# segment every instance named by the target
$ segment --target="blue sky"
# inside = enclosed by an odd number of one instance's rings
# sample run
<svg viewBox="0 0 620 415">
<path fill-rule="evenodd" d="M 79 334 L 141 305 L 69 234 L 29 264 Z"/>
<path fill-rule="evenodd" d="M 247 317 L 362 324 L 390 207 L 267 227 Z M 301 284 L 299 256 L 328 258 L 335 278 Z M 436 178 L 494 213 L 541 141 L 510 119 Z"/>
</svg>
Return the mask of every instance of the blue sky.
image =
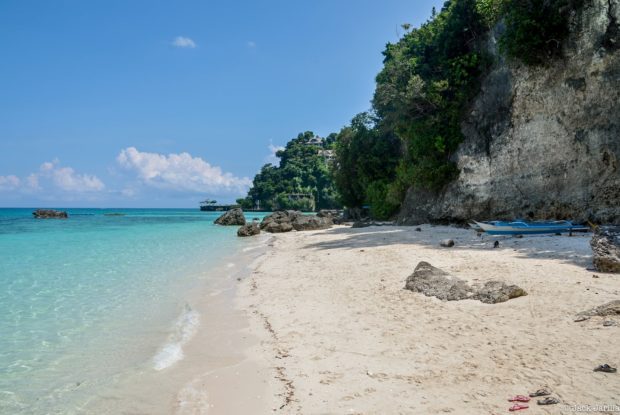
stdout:
<svg viewBox="0 0 620 415">
<path fill-rule="evenodd" d="M 385 43 L 397 41 L 402 23 L 418 25 L 427 19 L 433 6 L 440 8 L 443 1 L 351 0 L 275 1 L 38 1 L 2 0 L 0 8 L 0 206 L 193 207 L 206 196 L 229 202 L 244 194 L 252 177 L 270 158 L 271 151 L 306 129 L 323 136 L 337 131 L 357 113 L 368 109 Z"/>
</svg>

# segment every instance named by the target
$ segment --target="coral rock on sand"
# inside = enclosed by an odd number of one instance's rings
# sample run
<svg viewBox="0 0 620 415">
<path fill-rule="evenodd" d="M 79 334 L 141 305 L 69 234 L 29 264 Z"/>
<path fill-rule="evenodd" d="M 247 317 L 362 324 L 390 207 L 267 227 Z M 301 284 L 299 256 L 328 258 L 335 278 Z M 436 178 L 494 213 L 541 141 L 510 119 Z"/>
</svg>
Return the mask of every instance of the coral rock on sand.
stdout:
<svg viewBox="0 0 620 415">
<path fill-rule="evenodd" d="M 440 241 L 440 246 L 445 247 L 453 247 L 455 244 L 453 240 L 451 239 L 447 239 Z"/>
<path fill-rule="evenodd" d="M 443 300 L 453 301 L 471 298 L 474 294 L 472 287 L 468 285 L 466 281 L 456 278 L 426 262 L 422 261 L 416 267 L 412 275 L 407 278 L 405 288 L 412 291 L 421 293 L 427 296 L 433 296 Z"/>
<path fill-rule="evenodd" d="M 416 267 L 412 275 L 407 278 L 405 289 L 421 293 L 427 296 L 432 296 L 444 300 L 453 301 L 467 299 L 476 299 L 484 303 L 494 304 L 507 301 L 510 299 L 526 295 L 526 291 L 515 285 L 508 285 L 500 281 L 489 281 L 481 287 L 471 286 L 465 281 L 455 277 L 437 268 L 426 262 L 422 261 Z"/>
<path fill-rule="evenodd" d="M 613 300 L 613 301 L 606 303 L 602 305 L 580 313 L 576 316 L 581 317 L 588 317 L 599 316 L 603 317 L 608 316 L 620 316 L 620 300 Z"/>
<path fill-rule="evenodd" d="M 32 214 L 36 218 L 41 218 L 45 219 L 50 218 L 58 218 L 63 219 L 68 218 L 68 216 L 67 212 L 47 209 L 38 209 Z"/>
<path fill-rule="evenodd" d="M 237 234 L 240 237 L 245 237 L 252 236 L 260 234 L 260 228 L 258 224 L 254 222 L 249 224 L 244 225 L 238 229 Z"/>
<path fill-rule="evenodd" d="M 479 288 L 473 298 L 480 300 L 482 303 L 493 304 L 507 301 L 510 299 L 527 295 L 527 293 L 521 288 L 515 285 L 508 285 L 501 281 L 492 280 L 486 283 L 480 288 Z"/>
<path fill-rule="evenodd" d="M 620 226 L 600 226 L 596 231 L 590 243 L 593 253 L 593 263 L 596 270 L 602 272 L 620 273 Z"/>
<path fill-rule="evenodd" d="M 219 225 L 230 226 L 241 226 L 246 224 L 246 220 L 241 208 L 233 208 L 222 215 L 215 220 L 214 223 Z"/>
<path fill-rule="evenodd" d="M 289 210 L 287 211 L 277 211 L 263 218 L 263 219 L 260 225 L 261 229 L 271 233 L 288 232 L 292 230 L 293 228 L 291 223 L 294 218 L 301 215 L 301 212 Z"/>
<path fill-rule="evenodd" d="M 326 229 L 330 228 L 333 224 L 332 219 L 328 217 L 323 217 L 304 215 L 300 215 L 295 217 L 291 223 L 294 229 L 298 231 Z"/>
<path fill-rule="evenodd" d="M 287 210 L 289 211 L 277 211 L 265 217 L 260 225 L 261 229 L 271 233 L 289 232 L 294 229 L 299 231 L 325 229 L 330 228 L 333 224 L 331 217 L 322 217 L 310 215 L 304 215 L 298 211 Z"/>
</svg>

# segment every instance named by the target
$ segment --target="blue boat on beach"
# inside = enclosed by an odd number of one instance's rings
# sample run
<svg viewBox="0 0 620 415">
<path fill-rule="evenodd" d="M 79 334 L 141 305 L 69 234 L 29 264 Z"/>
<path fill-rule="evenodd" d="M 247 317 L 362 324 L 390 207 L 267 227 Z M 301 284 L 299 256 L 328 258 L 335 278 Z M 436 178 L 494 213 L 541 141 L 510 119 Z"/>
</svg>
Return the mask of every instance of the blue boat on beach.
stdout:
<svg viewBox="0 0 620 415">
<path fill-rule="evenodd" d="M 570 221 L 562 220 L 560 221 L 543 221 L 537 222 L 515 221 L 498 221 L 480 222 L 474 221 L 473 226 L 491 235 L 518 235 L 541 234 L 551 234 L 562 233 L 581 232 L 588 231 L 589 228 L 579 225 L 575 225 Z"/>
</svg>

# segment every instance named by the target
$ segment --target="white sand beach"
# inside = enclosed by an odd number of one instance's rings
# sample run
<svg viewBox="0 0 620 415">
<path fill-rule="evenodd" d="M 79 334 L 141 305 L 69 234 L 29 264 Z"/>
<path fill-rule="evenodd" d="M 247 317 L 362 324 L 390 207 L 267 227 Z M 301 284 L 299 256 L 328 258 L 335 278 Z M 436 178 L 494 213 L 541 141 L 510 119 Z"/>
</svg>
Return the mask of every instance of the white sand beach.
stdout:
<svg viewBox="0 0 620 415">
<path fill-rule="evenodd" d="M 577 313 L 620 298 L 620 277 L 591 271 L 590 236 L 535 236 L 522 238 L 478 237 L 474 231 L 452 227 L 423 225 L 419 233 L 412 227 L 375 227 L 356 229 L 341 226 L 328 230 L 273 235 L 268 244 L 273 245 L 257 263 L 250 277 L 241 281 L 236 304 L 250 315 L 249 332 L 260 340 L 249 349 L 250 359 L 269 366 L 271 394 L 262 401 L 277 413 L 341 413 L 491 414 L 508 413 L 508 397 L 548 387 L 562 404 L 547 407 L 537 406 L 534 399 L 523 413 L 542 414 L 574 413 L 568 405 L 620 404 L 620 375 L 592 372 L 601 363 L 620 365 L 620 320 L 614 317 L 594 317 L 584 322 L 573 322 Z M 529 295 L 492 305 L 473 300 L 445 302 L 403 289 L 405 281 L 421 260 L 472 283 L 496 279 L 521 286 Z M 439 240 L 451 237 L 457 244 L 452 248 L 439 248 Z M 603 320 L 615 320 L 616 325 L 604 327 Z M 500 248 L 493 249 L 493 241 L 500 240 Z"/>
</svg>

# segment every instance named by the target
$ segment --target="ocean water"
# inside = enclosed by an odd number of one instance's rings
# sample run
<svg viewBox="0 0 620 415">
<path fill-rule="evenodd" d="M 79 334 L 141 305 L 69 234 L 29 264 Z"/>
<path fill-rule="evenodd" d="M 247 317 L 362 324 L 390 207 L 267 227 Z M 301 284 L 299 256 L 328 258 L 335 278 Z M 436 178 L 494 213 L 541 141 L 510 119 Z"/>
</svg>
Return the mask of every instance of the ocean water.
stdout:
<svg viewBox="0 0 620 415">
<path fill-rule="evenodd" d="M 236 238 L 236 227 L 221 227 L 212 224 L 218 214 L 191 210 L 153 209 L 67 209 L 70 217 L 66 220 L 37 220 L 32 217 L 32 209 L 0 209 L 0 414 L 56 414 L 79 413 L 103 390 L 111 388 L 129 374 L 139 379 L 142 373 L 154 376 L 172 368 L 185 358 L 184 348 L 200 328 L 203 317 L 193 303 L 226 276 L 225 270 L 233 267 L 239 255 L 255 247 L 249 238 Z"/>
</svg>

